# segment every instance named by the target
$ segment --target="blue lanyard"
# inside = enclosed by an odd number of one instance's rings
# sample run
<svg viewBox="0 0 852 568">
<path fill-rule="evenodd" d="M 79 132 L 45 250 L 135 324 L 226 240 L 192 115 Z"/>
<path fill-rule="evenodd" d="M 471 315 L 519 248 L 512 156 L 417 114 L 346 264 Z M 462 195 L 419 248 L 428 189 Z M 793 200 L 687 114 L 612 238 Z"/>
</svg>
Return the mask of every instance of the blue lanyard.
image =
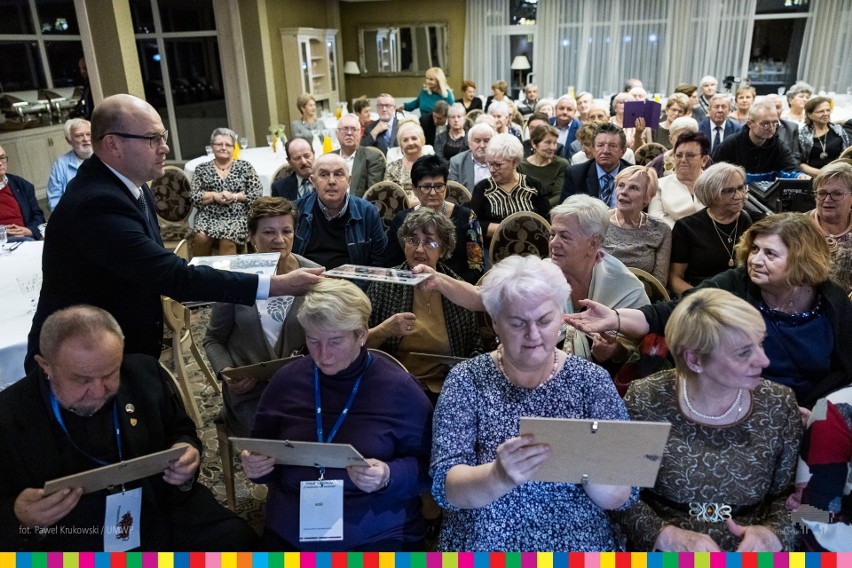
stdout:
<svg viewBox="0 0 852 568">
<path fill-rule="evenodd" d="M 314 378 L 317 432 L 317 438 L 320 443 L 331 443 L 339 430 L 348 413 L 351 408 L 363 378 L 372 363 L 372 355 L 368 353 L 367 358 L 367 364 L 364 370 L 356 380 L 345 406 L 326 439 L 324 439 L 324 433 L 322 421 L 322 409 L 318 367 L 314 364 Z M 324 473 L 324 468 L 320 468 L 320 479 Z"/>
<path fill-rule="evenodd" d="M 71 437 L 63 420 L 60 412 L 58 402 L 51 389 L 49 393 L 51 405 L 55 418 L 66 435 L 68 439 L 75 449 L 88 458 L 101 466 L 109 465 L 110 462 L 105 461 L 94 456 L 85 451 L 78 446 Z M 122 461 L 123 457 L 122 446 L 120 432 L 120 428 L 117 411 L 117 403 L 114 398 L 113 403 L 113 418 L 116 437 L 119 461 Z"/>
</svg>

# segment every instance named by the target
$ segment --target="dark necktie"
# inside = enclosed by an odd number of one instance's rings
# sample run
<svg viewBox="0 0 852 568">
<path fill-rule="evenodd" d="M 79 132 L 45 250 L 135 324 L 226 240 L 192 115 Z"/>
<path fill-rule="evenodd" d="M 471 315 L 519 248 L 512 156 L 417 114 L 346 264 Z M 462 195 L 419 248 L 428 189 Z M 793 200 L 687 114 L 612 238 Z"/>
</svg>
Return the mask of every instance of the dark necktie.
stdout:
<svg viewBox="0 0 852 568">
<path fill-rule="evenodd" d="M 312 191 L 312 187 L 309 182 L 308 178 L 304 178 L 301 183 L 298 195 L 299 198 L 303 197 L 307 195 Z"/>
<path fill-rule="evenodd" d="M 720 126 L 716 126 L 715 129 L 715 134 L 713 142 L 713 146 L 712 151 L 714 151 L 721 142 L 721 135 L 722 129 Z"/>
<path fill-rule="evenodd" d="M 142 210 L 144 216 L 147 222 L 149 220 L 149 215 L 148 210 L 147 203 L 144 196 L 144 192 L 140 191 L 140 195 L 138 200 Z"/>
<path fill-rule="evenodd" d="M 609 206 L 611 200 L 613 189 L 612 183 L 614 178 L 609 174 L 604 174 L 600 179 L 600 199 Z"/>
</svg>

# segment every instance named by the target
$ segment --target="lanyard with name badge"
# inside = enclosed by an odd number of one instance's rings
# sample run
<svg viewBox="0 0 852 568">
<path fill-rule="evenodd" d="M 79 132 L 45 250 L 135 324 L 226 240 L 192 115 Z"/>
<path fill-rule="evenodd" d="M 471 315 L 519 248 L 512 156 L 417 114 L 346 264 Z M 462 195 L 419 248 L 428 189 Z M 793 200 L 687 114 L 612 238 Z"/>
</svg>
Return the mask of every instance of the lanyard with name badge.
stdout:
<svg viewBox="0 0 852 568">
<path fill-rule="evenodd" d="M 140 487 L 126 492 L 122 483 L 121 493 L 107 495 L 103 531 L 104 552 L 122 552 L 138 548 L 140 544 L 141 499 L 142 487 Z M 89 459 L 101 466 L 109 465 L 109 462 L 93 456 L 78 446 L 72 438 L 61 415 L 58 402 L 51 388 L 49 392 L 51 406 L 55 418 L 71 444 L 76 450 Z M 123 460 L 123 452 L 116 400 L 113 399 L 113 424 L 115 431 L 119 462 Z"/>
<path fill-rule="evenodd" d="M 319 480 L 313 481 L 304 481 L 300 483 L 300 517 L 299 542 L 343 541 L 343 480 L 324 480 L 325 467 L 319 467 Z M 372 363 L 372 355 L 368 353 L 366 367 L 356 381 L 344 407 L 327 437 L 325 437 L 322 421 L 322 406 L 318 367 L 314 364 L 314 379 L 315 395 L 317 438 L 320 443 L 331 443 L 351 409 L 363 378 Z"/>
</svg>

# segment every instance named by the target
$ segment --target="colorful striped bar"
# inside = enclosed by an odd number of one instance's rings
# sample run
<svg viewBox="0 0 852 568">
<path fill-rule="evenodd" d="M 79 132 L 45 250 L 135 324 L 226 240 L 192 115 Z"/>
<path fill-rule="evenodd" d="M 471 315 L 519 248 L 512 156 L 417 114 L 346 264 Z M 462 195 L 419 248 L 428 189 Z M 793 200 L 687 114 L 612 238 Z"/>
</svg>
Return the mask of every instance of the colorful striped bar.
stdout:
<svg viewBox="0 0 852 568">
<path fill-rule="evenodd" d="M 380 553 L 376 552 L 354 553 L 337 552 L 331 553 L 179 553 L 164 552 L 122 553 L 22 553 L 0 552 L 0 568 L 852 568 L 852 553 L 611 553 L 517 552 L 471 553 Z"/>
</svg>

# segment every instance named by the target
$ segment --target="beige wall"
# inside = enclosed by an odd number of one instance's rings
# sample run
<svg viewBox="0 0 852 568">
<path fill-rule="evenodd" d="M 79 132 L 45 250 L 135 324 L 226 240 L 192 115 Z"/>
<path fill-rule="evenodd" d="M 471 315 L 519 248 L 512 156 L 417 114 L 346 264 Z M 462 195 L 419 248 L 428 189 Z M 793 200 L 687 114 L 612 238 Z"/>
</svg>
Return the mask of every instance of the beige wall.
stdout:
<svg viewBox="0 0 852 568">
<path fill-rule="evenodd" d="M 379 2 L 340 2 L 341 38 L 343 60 L 359 60 L 359 53 L 357 32 L 359 25 L 382 23 L 412 23 L 446 21 L 448 25 L 448 46 L 449 64 L 448 82 L 454 93 L 458 94 L 463 77 L 464 63 L 464 41 L 466 9 L 465 0 L 390 0 Z M 386 78 L 351 76 L 345 76 L 344 85 L 348 90 L 345 94 L 345 99 L 349 101 L 364 94 L 372 98 L 383 91 L 401 97 L 415 97 L 423 85 L 423 76 L 415 76 Z"/>
</svg>

